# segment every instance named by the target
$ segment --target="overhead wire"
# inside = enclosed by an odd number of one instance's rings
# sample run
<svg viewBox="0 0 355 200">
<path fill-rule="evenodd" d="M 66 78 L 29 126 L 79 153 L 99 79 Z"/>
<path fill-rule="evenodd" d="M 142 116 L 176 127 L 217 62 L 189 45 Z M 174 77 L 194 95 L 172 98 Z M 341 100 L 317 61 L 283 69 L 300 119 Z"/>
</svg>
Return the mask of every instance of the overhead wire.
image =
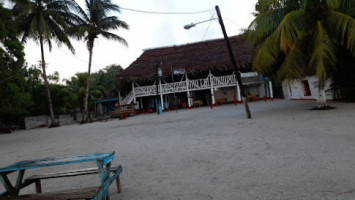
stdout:
<svg viewBox="0 0 355 200">
<path fill-rule="evenodd" d="M 192 12 L 171 12 L 155 11 L 151 11 L 139 10 L 130 8 L 120 7 L 122 10 L 126 10 L 129 11 L 142 13 L 149 14 L 157 14 L 174 15 L 180 15 L 195 14 L 199 14 L 207 12 L 209 12 L 214 9 Z"/>
</svg>

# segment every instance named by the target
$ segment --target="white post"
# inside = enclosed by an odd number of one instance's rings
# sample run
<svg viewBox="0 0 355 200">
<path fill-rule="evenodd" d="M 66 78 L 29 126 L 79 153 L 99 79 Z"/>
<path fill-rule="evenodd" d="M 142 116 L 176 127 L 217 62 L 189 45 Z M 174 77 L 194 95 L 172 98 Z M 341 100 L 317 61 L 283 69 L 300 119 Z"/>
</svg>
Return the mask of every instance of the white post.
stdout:
<svg viewBox="0 0 355 200">
<path fill-rule="evenodd" d="M 159 85 L 160 91 L 161 105 L 162 111 L 164 111 L 164 104 L 162 90 L 161 80 L 159 78 Z"/>
<path fill-rule="evenodd" d="M 133 99 L 133 103 L 137 105 L 135 105 L 135 109 L 137 110 L 139 106 L 139 105 L 136 104 L 136 99 L 134 88 L 134 83 L 132 80 L 132 89 Z"/>
<path fill-rule="evenodd" d="M 187 92 L 188 106 L 190 110 L 191 108 L 190 93 L 189 88 L 189 83 L 187 75 L 187 73 L 185 74 L 186 78 L 186 82 Z"/>
<path fill-rule="evenodd" d="M 132 80 L 132 89 L 133 99 L 133 103 L 136 103 L 136 100 L 134 88 L 134 83 Z"/>
<path fill-rule="evenodd" d="M 271 100 L 274 100 L 273 94 L 272 83 L 273 82 L 269 81 L 269 88 L 270 96 Z"/>
<path fill-rule="evenodd" d="M 238 103 L 242 103 L 242 95 L 240 93 L 240 89 L 239 85 L 237 85 L 237 89 L 238 99 L 237 98 Z"/>
<path fill-rule="evenodd" d="M 215 100 L 213 88 L 213 83 L 211 71 L 209 71 L 209 77 L 210 81 L 211 93 L 212 105 L 215 105 Z"/>
</svg>

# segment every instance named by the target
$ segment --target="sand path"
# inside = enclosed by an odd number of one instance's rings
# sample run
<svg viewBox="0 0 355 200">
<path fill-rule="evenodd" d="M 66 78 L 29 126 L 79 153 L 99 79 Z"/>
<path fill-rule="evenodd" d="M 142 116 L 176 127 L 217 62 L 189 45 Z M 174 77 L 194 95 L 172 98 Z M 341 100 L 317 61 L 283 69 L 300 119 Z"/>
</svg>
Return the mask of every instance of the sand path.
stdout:
<svg viewBox="0 0 355 200">
<path fill-rule="evenodd" d="M 114 187 L 110 187 L 111 199 L 125 199 L 129 200 L 142 199 L 253 199 L 263 200 L 338 199 L 355 199 L 355 104 L 345 103 L 331 103 L 336 109 L 325 111 L 309 111 L 315 102 L 299 102 L 284 100 L 276 100 L 272 102 L 250 102 L 253 119 L 249 120 L 245 119 L 243 106 L 223 105 L 212 110 L 206 107 L 189 110 L 170 111 L 158 116 L 154 114 L 144 114 L 124 120 L 113 120 L 83 125 L 73 125 L 52 129 L 45 128 L 21 131 L 8 135 L 0 135 L 0 167 L 5 166 L 19 160 L 112 151 L 120 152 L 115 162 L 123 166 L 123 172 L 121 177 L 123 190 L 122 194 L 117 194 Z M 43 182 L 43 192 L 69 188 L 98 185 L 98 176 L 91 175 L 86 177 L 49 180 Z M 62 171 L 63 167 L 43 168 L 42 172 Z M 68 165 L 65 169 L 73 169 L 81 167 L 90 167 L 86 164 Z M 40 170 L 29 170 L 26 175 L 37 174 Z M 34 192 L 34 186 L 25 189 L 23 193 Z"/>
</svg>

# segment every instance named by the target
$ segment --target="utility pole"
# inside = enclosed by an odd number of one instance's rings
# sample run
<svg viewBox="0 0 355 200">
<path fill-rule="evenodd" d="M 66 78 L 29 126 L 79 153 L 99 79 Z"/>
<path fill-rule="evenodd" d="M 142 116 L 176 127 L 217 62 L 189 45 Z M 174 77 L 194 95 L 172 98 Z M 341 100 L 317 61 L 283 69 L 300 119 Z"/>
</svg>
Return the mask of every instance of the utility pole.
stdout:
<svg viewBox="0 0 355 200">
<path fill-rule="evenodd" d="M 250 108 L 249 110 L 248 102 L 246 97 L 244 88 L 242 84 L 241 78 L 241 74 L 237 66 L 232 50 L 229 39 L 227 35 L 223 21 L 221 15 L 220 11 L 218 6 L 215 6 L 215 7 L 218 17 L 219 22 L 226 42 L 228 53 L 234 68 L 237 81 L 241 91 L 242 99 L 245 107 L 246 115 L 247 113 L 247 118 L 250 119 L 251 117 Z"/>
</svg>

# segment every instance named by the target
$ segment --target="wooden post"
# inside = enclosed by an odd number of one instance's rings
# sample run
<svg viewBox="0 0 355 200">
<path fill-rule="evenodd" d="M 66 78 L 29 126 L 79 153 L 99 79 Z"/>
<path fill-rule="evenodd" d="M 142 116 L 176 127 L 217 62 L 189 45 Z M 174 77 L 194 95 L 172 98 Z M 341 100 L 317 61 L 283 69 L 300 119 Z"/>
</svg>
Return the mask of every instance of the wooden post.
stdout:
<svg viewBox="0 0 355 200">
<path fill-rule="evenodd" d="M 216 105 L 215 104 L 214 90 L 213 86 L 213 82 L 212 78 L 211 69 L 209 72 L 210 85 L 211 89 L 211 94 L 212 106 Z"/>
<path fill-rule="evenodd" d="M 272 83 L 273 82 L 269 81 L 269 88 L 270 96 L 271 100 L 274 100 L 273 94 Z"/>
<path fill-rule="evenodd" d="M 119 107 L 121 104 L 121 98 L 120 91 L 118 91 L 118 101 L 119 105 L 118 103 Z"/>
<path fill-rule="evenodd" d="M 144 109 L 143 108 L 143 97 L 141 97 L 140 102 L 140 110 Z"/>
<path fill-rule="evenodd" d="M 121 187 L 120 178 L 119 175 L 116 179 L 116 184 L 118 193 L 121 193 L 121 189 L 122 191 Z"/>
<path fill-rule="evenodd" d="M 35 181 L 36 193 L 42 193 L 41 184 L 40 179 L 38 179 Z"/>
<path fill-rule="evenodd" d="M 246 96 L 242 83 L 240 71 L 238 69 L 232 50 L 225 28 L 221 14 L 218 6 L 215 6 L 216 11 L 218 16 L 219 22 L 221 26 L 222 32 L 223 33 L 227 48 L 232 64 L 234 67 L 236 73 L 236 77 L 238 82 L 238 84 L 241 89 L 241 93 L 243 100 L 247 117 L 249 119 L 251 118 L 251 114 Z"/>
</svg>

